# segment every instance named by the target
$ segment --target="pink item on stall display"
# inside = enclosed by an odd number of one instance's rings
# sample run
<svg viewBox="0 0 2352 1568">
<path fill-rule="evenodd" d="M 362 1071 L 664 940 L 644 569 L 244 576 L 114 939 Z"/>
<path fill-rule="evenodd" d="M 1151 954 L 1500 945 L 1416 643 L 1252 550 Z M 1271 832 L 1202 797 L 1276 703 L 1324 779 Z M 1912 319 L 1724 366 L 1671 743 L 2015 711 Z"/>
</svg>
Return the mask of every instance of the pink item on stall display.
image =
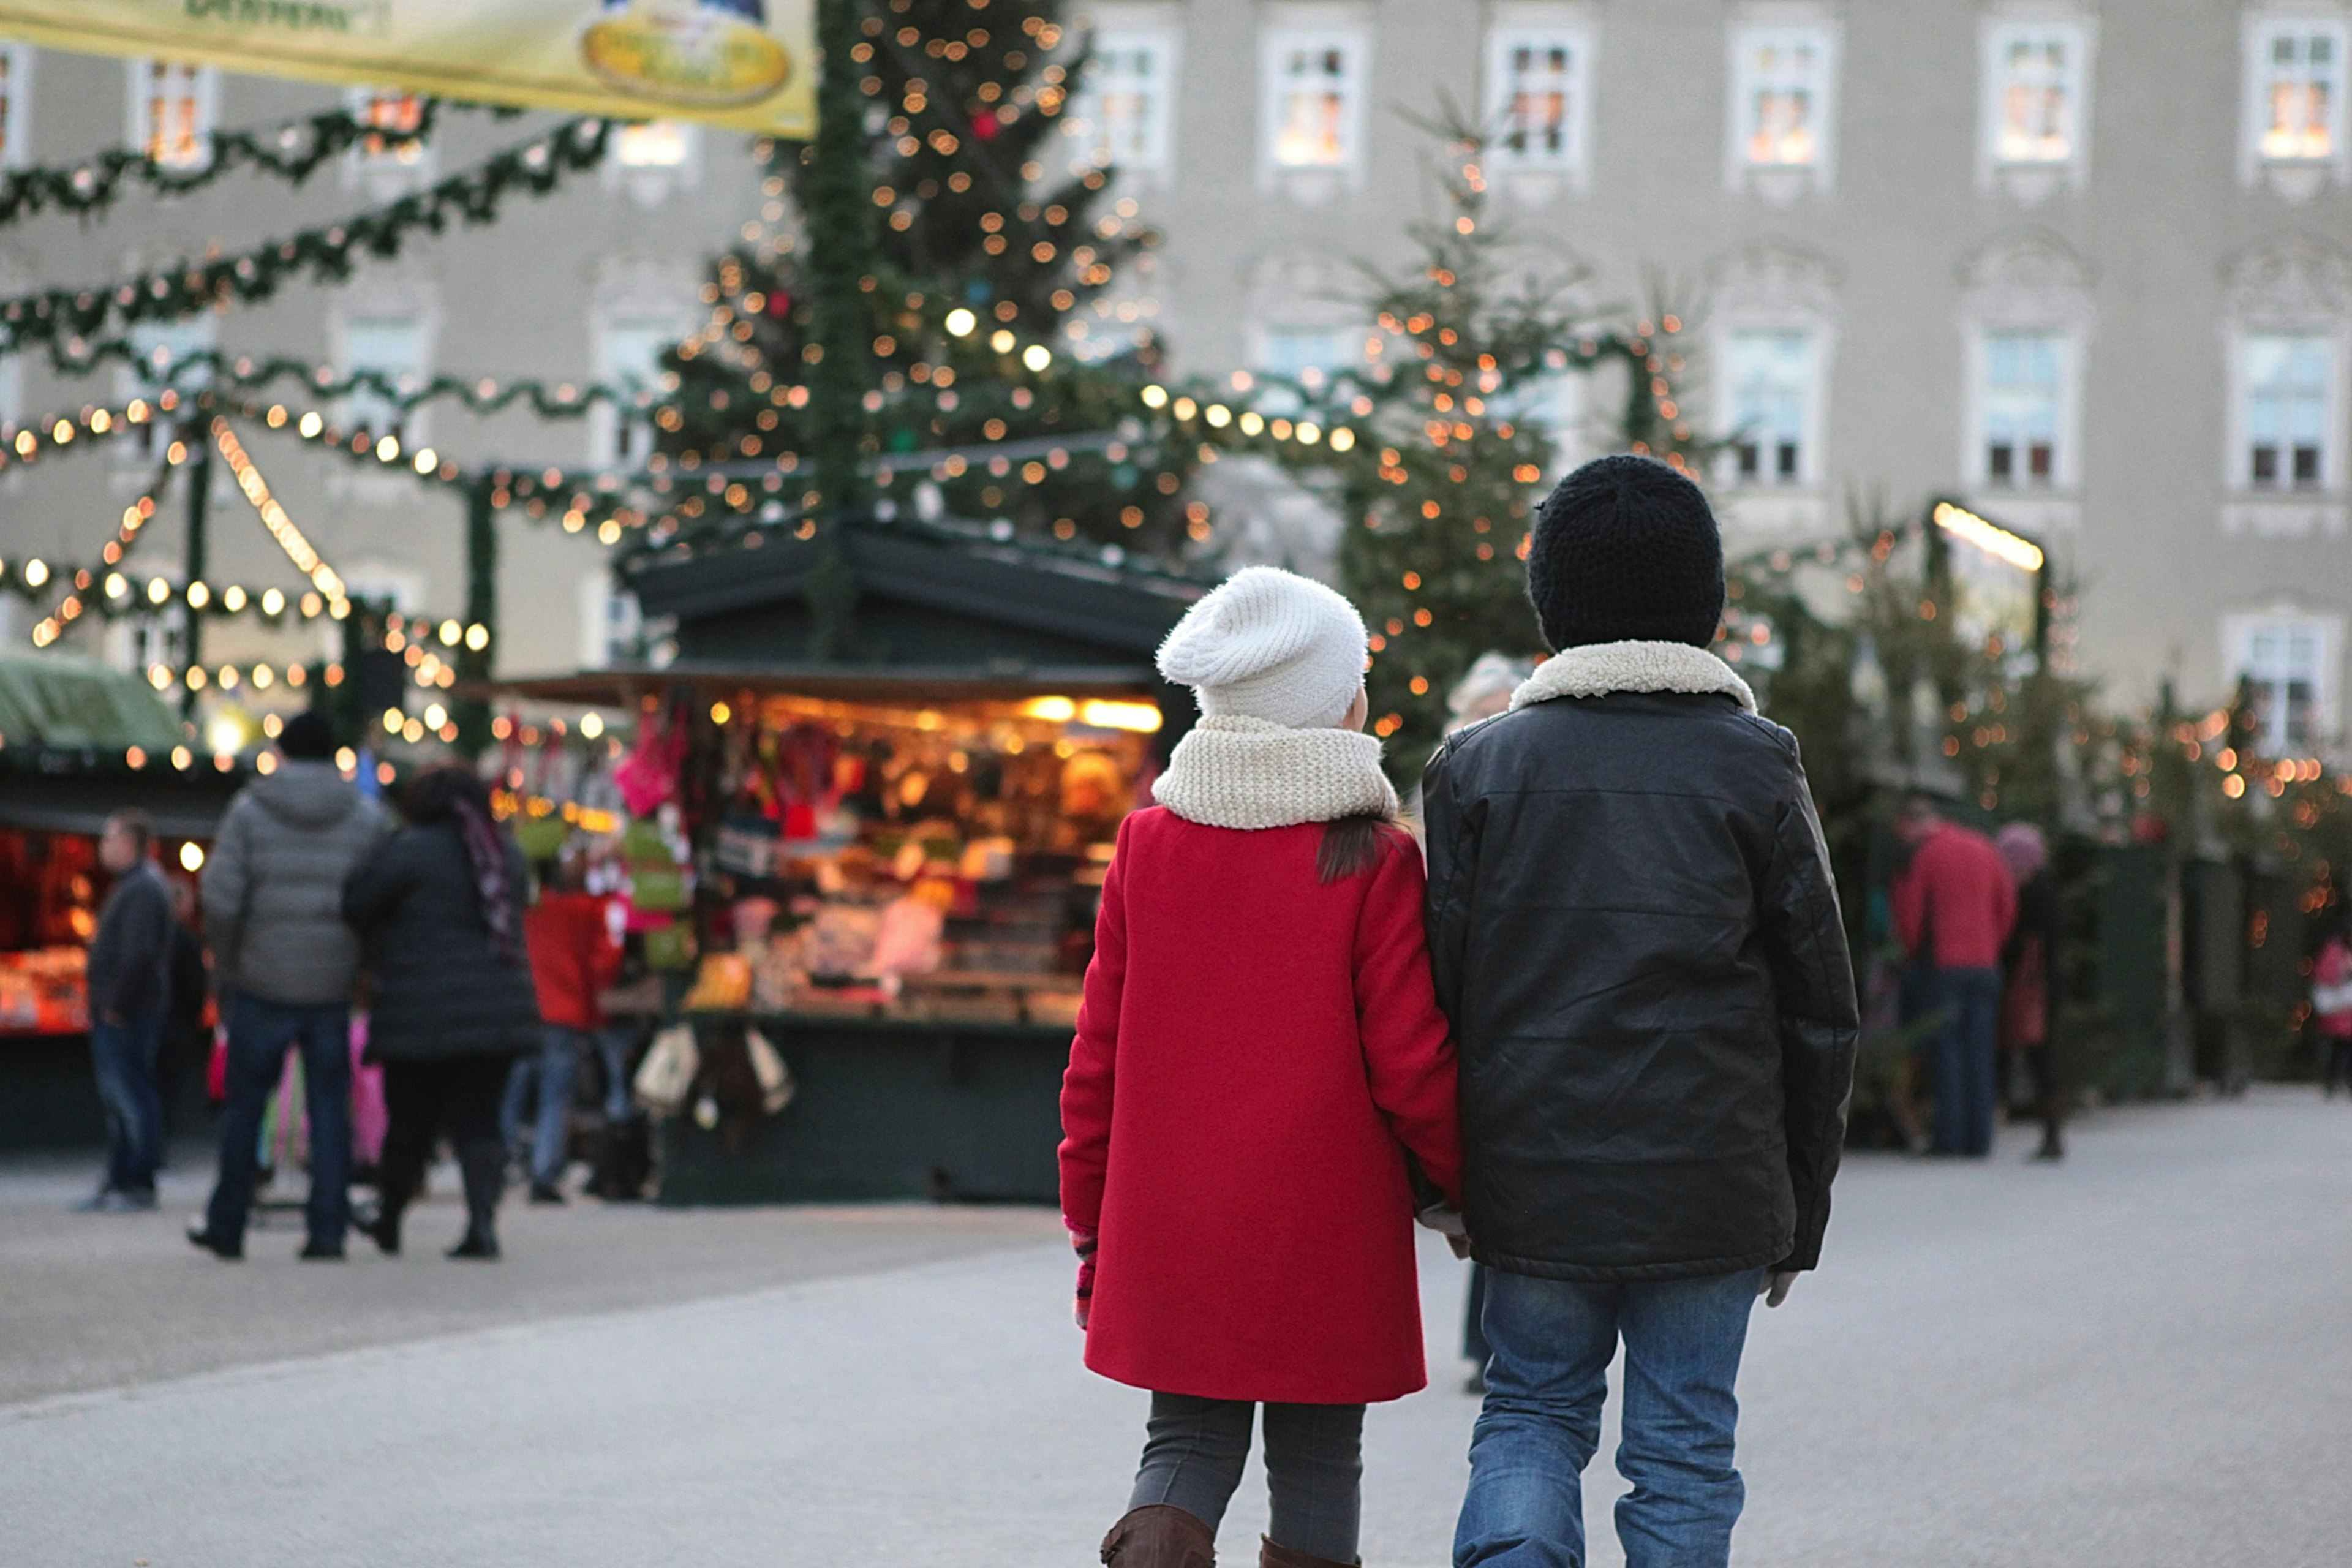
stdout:
<svg viewBox="0 0 2352 1568">
<path fill-rule="evenodd" d="M 351 1021 L 352 1085 L 352 1160 L 356 1166 L 373 1166 L 379 1160 L 388 1122 L 388 1113 L 383 1091 L 382 1068 L 364 1060 L 369 1033 L 368 1014 L 356 1011 Z"/>
<path fill-rule="evenodd" d="M 686 725 L 665 718 L 658 723 L 649 722 L 641 727 L 641 737 L 635 748 L 614 767 L 613 777 L 628 812 L 634 816 L 648 816 L 676 794 L 686 749 Z"/>
</svg>

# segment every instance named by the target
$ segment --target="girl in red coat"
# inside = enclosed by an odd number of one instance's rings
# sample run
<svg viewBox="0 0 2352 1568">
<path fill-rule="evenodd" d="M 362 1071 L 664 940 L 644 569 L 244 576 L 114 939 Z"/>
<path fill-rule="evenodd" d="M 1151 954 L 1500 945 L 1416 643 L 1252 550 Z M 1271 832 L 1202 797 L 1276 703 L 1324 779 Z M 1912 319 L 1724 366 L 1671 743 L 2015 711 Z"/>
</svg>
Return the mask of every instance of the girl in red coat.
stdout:
<svg viewBox="0 0 2352 1568">
<path fill-rule="evenodd" d="M 1317 1568 L 1356 1562 L 1362 1407 L 1424 1386 L 1408 1157 L 1452 1203 L 1458 1200 L 1460 1156 L 1453 1047 L 1432 988 L 1423 928 L 1423 868 L 1363 724 L 1366 630 L 1351 605 L 1328 588 L 1279 570 L 1248 568 L 1202 599 L 1175 628 L 1158 657 L 1168 679 L 1194 688 L 1202 716 L 1154 787 L 1160 805 L 1127 817 L 1108 874 L 1062 1100 L 1061 1202 L 1081 1259 L 1077 1308 L 1091 1370 L 1153 1393 L 1146 1445 L 1129 1510 L 1102 1545 L 1113 1568 L 1209 1568 L 1216 1527 L 1240 1479 L 1261 1401 L 1273 1516 L 1260 1562 L 1270 1568 Z"/>
</svg>

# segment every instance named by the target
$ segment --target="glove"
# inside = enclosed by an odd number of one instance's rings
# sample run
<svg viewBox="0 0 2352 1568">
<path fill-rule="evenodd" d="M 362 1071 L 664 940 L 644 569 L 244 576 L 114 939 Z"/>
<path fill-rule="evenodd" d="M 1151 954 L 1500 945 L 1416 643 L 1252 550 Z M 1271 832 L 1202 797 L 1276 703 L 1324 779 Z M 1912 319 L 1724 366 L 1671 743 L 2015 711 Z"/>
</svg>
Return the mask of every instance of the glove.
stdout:
<svg viewBox="0 0 2352 1568">
<path fill-rule="evenodd" d="M 1759 1295 L 1764 1298 L 1767 1308 L 1778 1308 L 1785 1301 L 1793 1285 L 1800 1277 L 1798 1271 L 1767 1272 L 1759 1285 Z"/>
<path fill-rule="evenodd" d="M 1098 1236 L 1097 1232 L 1071 1226 L 1069 1230 L 1074 1248 L 1079 1259 L 1076 1274 L 1074 1302 L 1074 1321 L 1082 1331 L 1087 1328 L 1095 1278 Z"/>
</svg>

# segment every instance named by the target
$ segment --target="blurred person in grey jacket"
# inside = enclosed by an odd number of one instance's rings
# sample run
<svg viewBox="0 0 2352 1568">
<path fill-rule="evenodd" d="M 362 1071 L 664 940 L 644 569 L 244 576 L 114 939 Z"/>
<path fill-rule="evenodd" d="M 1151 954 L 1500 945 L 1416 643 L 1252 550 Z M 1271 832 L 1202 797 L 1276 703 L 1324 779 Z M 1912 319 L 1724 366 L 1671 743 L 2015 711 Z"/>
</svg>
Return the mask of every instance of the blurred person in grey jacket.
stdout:
<svg viewBox="0 0 2352 1568">
<path fill-rule="evenodd" d="M 302 1259 L 332 1260 L 344 1257 L 351 1152 L 350 1007 L 360 957 L 359 942 L 341 916 L 341 889 L 386 830 L 383 813 L 335 767 L 333 730 L 324 714 L 312 710 L 289 720 L 277 743 L 283 764 L 240 790 L 223 818 L 202 881 L 203 918 L 227 1023 L 228 1052 L 217 1181 L 203 1222 L 189 1230 L 190 1241 L 226 1259 L 240 1258 L 252 1197 L 259 1124 L 289 1049 L 301 1051 L 312 1177 Z"/>
<path fill-rule="evenodd" d="M 100 862 L 114 878 L 88 950 L 86 976 L 92 1059 L 108 1127 L 108 1169 L 97 1193 L 79 1206 L 86 1212 L 142 1212 L 156 1208 L 155 1174 L 163 1155 L 163 1111 L 156 1079 L 156 1058 L 166 1009 L 173 913 L 169 890 L 152 858 L 152 829 L 144 814 L 124 809 L 107 817 L 100 839 Z"/>
</svg>

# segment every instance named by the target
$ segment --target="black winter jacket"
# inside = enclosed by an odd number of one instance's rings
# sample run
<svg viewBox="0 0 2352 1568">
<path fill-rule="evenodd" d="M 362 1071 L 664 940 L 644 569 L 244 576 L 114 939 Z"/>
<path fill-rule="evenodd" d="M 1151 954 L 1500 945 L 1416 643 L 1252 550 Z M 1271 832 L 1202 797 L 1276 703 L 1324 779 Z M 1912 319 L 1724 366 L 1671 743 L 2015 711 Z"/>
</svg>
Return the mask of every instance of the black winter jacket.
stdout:
<svg viewBox="0 0 2352 1568">
<path fill-rule="evenodd" d="M 1466 1220 L 1476 1258 L 1505 1271 L 1577 1281 L 1664 1279 L 1817 1265 L 1839 1160 L 1859 1024 L 1851 966 L 1822 838 L 1792 736 L 1756 715 L 1747 686 L 1715 657 L 1680 644 L 1623 643 L 1573 649 L 1538 669 L 1515 710 L 1460 733 L 1438 751 L 1424 777 L 1430 938 L 1436 990 L 1459 1037 Z"/>
<path fill-rule="evenodd" d="M 361 937 L 373 985 L 368 1053 L 370 1060 L 394 1061 L 536 1051 L 542 1031 L 528 962 L 502 963 L 494 949 L 458 826 L 453 820 L 408 826 L 383 840 L 350 879 L 342 893 L 342 917 Z M 526 902 L 525 861 L 511 837 L 501 831 L 511 903 L 519 917 Z"/>
</svg>

